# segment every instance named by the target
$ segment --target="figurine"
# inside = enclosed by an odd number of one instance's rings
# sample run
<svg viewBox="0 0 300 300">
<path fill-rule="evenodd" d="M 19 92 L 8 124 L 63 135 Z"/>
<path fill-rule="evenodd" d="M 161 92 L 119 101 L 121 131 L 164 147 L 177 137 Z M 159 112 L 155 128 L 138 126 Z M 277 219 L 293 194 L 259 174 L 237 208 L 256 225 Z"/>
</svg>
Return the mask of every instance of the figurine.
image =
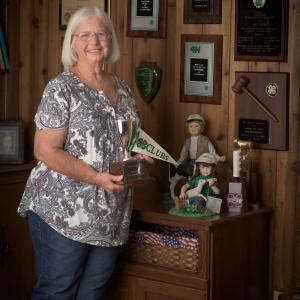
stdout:
<svg viewBox="0 0 300 300">
<path fill-rule="evenodd" d="M 188 180 L 186 184 L 181 187 L 180 196 L 176 198 L 175 205 L 177 209 L 182 210 L 188 208 L 189 211 L 203 212 L 205 210 L 207 198 L 209 196 L 214 196 L 220 194 L 220 189 L 216 186 L 217 178 L 215 177 L 215 173 L 217 161 L 214 155 L 210 153 L 205 153 L 200 155 L 195 162 L 197 167 L 194 177 L 192 179 Z"/>
<path fill-rule="evenodd" d="M 179 160 L 177 161 L 179 165 L 187 159 L 194 165 L 196 159 L 202 154 L 207 152 L 213 154 L 216 158 L 217 161 L 225 161 L 225 156 L 220 156 L 217 154 L 213 144 L 211 143 L 210 139 L 206 136 L 202 135 L 205 127 L 205 120 L 201 115 L 197 114 L 192 114 L 187 117 L 186 123 L 188 131 L 191 136 L 187 139 L 185 141 L 181 151 Z"/>
<path fill-rule="evenodd" d="M 215 157 L 216 161 L 225 161 L 225 156 L 220 156 L 217 154 L 214 146 L 208 137 L 202 134 L 204 130 L 205 126 L 205 119 L 201 115 L 197 114 L 192 114 L 187 117 L 186 121 L 188 132 L 190 137 L 186 139 L 184 143 L 181 151 L 179 160 L 177 162 L 178 166 L 174 173 L 170 172 L 170 190 L 171 196 L 175 201 L 175 190 L 177 189 L 177 185 L 185 178 L 190 178 L 193 176 L 196 169 L 195 166 L 195 159 L 204 153 L 209 153 Z"/>
</svg>

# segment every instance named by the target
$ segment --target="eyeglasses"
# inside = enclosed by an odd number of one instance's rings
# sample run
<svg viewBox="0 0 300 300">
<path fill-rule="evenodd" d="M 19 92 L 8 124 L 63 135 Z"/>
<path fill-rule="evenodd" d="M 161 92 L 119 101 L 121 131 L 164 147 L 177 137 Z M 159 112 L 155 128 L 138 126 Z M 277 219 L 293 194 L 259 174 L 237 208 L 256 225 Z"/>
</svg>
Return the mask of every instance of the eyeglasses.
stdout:
<svg viewBox="0 0 300 300">
<path fill-rule="evenodd" d="M 106 41 L 110 39 L 111 38 L 111 34 L 110 33 L 102 32 L 81 32 L 77 34 L 74 34 L 72 35 L 78 37 L 81 41 L 85 42 L 89 42 L 92 38 L 95 35 L 98 39 L 102 41 Z"/>
</svg>

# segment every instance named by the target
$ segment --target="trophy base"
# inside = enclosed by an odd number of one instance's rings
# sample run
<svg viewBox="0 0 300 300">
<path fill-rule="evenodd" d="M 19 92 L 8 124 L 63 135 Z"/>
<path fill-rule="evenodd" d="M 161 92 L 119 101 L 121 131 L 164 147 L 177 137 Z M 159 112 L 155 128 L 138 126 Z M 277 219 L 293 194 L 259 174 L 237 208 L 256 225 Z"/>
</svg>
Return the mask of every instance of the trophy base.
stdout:
<svg viewBox="0 0 300 300">
<path fill-rule="evenodd" d="M 241 179 L 237 177 L 234 177 L 230 180 L 229 185 L 227 197 L 227 206 L 228 212 L 239 212 L 239 213 L 247 211 L 247 204 L 246 189 L 245 184 Z"/>
<path fill-rule="evenodd" d="M 131 159 L 133 160 L 129 160 L 118 162 L 111 162 L 109 167 L 111 175 L 123 175 L 123 182 L 126 183 L 135 181 L 142 180 L 149 178 L 149 166 L 146 160 L 138 160 L 140 159 L 135 160 Z"/>
</svg>

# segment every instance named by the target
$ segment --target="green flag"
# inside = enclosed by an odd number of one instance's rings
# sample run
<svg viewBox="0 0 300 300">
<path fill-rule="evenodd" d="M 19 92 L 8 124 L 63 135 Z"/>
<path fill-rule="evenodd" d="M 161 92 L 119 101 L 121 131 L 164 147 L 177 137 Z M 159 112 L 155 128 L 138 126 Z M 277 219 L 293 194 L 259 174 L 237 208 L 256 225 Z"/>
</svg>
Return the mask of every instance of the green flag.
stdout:
<svg viewBox="0 0 300 300">
<path fill-rule="evenodd" d="M 144 154 L 154 158 L 159 159 L 172 164 L 176 166 L 177 168 L 178 164 L 158 143 L 157 143 L 147 134 L 141 129 L 138 129 L 129 147 L 129 150 L 140 154 Z"/>
</svg>

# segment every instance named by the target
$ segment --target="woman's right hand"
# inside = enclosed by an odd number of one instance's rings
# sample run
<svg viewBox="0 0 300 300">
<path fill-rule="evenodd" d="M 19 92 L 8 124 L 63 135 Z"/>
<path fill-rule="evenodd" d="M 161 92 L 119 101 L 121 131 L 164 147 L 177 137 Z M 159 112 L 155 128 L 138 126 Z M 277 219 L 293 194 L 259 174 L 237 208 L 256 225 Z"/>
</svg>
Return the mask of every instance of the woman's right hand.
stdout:
<svg viewBox="0 0 300 300">
<path fill-rule="evenodd" d="M 128 185 L 124 184 L 123 179 L 123 175 L 118 175 L 118 176 L 107 173 L 97 173 L 97 174 L 95 178 L 95 185 L 102 188 L 109 194 L 121 192 L 125 190 Z"/>
</svg>

